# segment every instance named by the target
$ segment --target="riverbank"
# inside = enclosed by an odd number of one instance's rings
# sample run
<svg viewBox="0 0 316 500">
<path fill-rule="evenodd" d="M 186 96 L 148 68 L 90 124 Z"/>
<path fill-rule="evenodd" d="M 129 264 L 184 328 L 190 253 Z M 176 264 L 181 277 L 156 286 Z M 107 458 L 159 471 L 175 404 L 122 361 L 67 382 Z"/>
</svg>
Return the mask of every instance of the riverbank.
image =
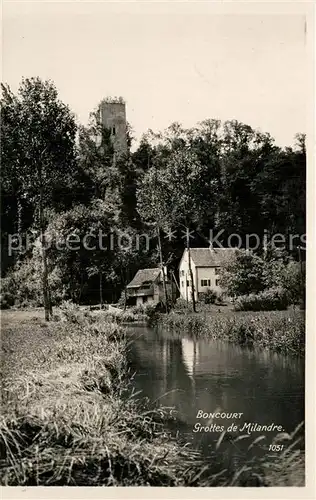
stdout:
<svg viewBox="0 0 316 500">
<path fill-rule="evenodd" d="M 261 486 L 304 485 L 304 457 L 287 446 L 282 454 L 270 453 L 256 464 L 241 464 L 237 471 L 224 471 L 219 463 L 203 463 L 201 455 L 168 431 L 168 422 L 173 418 L 175 427 L 177 422 L 167 409 L 159 408 L 149 410 L 144 401 L 137 401 L 131 393 L 129 382 L 130 378 L 126 364 L 126 352 L 128 340 L 123 329 L 100 315 L 94 315 L 69 308 L 55 315 L 54 322 L 44 323 L 42 311 L 9 311 L 2 314 L 2 343 L 4 364 L 2 369 L 3 413 L 0 430 L 1 453 L 1 483 L 5 485 L 43 485 L 180 486 Z M 222 437 L 218 447 L 226 440 Z"/>
<path fill-rule="evenodd" d="M 305 353 L 305 315 L 303 311 L 293 309 L 286 311 L 252 312 L 245 313 L 229 311 L 229 314 L 221 313 L 182 313 L 172 312 L 168 315 L 161 315 L 154 317 L 155 324 L 177 332 L 180 332 L 201 338 L 207 338 L 215 340 L 221 340 L 235 343 L 242 346 L 264 348 L 283 354 L 304 357 Z"/>
<path fill-rule="evenodd" d="M 182 446 L 169 436 L 163 425 L 165 416 L 163 409 L 152 410 L 140 409 L 133 397 L 127 397 L 128 385 L 128 376 L 125 357 L 126 341 L 123 330 L 117 325 L 85 313 L 66 319 L 64 312 L 58 320 L 46 324 L 37 314 L 22 313 L 4 319 L 5 331 L 3 341 L 4 357 L 8 358 L 2 371 L 4 412 L 0 430 L 2 452 L 1 469 L 1 483 L 7 485 L 110 485 L 115 486 L 139 485 L 170 486 L 195 484 L 197 453 Z"/>
</svg>

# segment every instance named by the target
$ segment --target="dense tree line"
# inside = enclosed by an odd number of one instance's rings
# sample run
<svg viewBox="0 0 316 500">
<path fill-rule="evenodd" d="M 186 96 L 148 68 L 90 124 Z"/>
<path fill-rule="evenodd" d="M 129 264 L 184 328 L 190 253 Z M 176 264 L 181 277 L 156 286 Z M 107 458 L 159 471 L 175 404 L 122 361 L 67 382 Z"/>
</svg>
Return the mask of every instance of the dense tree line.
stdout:
<svg viewBox="0 0 316 500">
<path fill-rule="evenodd" d="M 149 131 L 142 138 L 136 150 L 114 159 L 110 133 L 100 125 L 97 112 L 92 112 L 88 126 L 78 125 L 71 110 L 60 100 L 53 82 L 32 78 L 23 80 L 16 95 L 7 85 L 2 85 L 1 109 L 2 209 L 2 272 L 16 296 L 23 280 L 24 291 L 20 298 L 28 296 L 41 303 L 42 290 L 46 307 L 62 298 L 71 298 L 76 301 L 99 300 L 116 301 L 139 266 L 157 266 L 159 254 L 157 246 L 160 237 L 163 261 L 176 270 L 185 244 L 184 231 L 190 230 L 191 246 L 207 246 L 210 229 L 221 232 L 221 241 L 225 246 L 230 233 L 238 233 L 244 243 L 246 234 L 256 233 L 260 237 L 280 233 L 287 236 L 286 247 L 289 242 L 289 235 L 303 235 L 305 231 L 306 163 L 305 135 L 297 134 L 295 146 L 283 149 L 277 146 L 272 137 L 235 120 L 223 123 L 210 118 L 187 130 L 176 122 L 159 134 Z M 90 247 L 101 229 L 104 234 L 124 235 L 131 240 L 144 233 L 150 237 L 150 248 L 121 246 L 88 252 L 82 245 L 76 250 L 56 250 L 56 242 L 61 242 L 71 233 L 77 234 L 80 241 L 90 231 Z M 23 238 L 27 231 L 33 235 L 35 244 L 25 251 L 21 248 L 13 253 L 8 251 L 8 237 L 14 233 Z M 37 290 L 34 281 L 34 261 L 41 270 L 41 287 Z M 297 239 L 293 248 L 287 247 L 287 254 L 298 260 Z M 33 280 L 32 292 L 25 291 L 25 282 Z M 128 143 L 132 144 L 132 131 L 128 127 Z M 173 231 L 172 237 L 167 238 L 169 229 Z"/>
</svg>

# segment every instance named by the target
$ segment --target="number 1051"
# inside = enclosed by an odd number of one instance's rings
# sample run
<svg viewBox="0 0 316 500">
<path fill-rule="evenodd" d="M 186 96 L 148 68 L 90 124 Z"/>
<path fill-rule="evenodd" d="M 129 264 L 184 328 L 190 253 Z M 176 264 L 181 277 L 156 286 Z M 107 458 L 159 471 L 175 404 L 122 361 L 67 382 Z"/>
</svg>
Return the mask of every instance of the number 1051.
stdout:
<svg viewBox="0 0 316 500">
<path fill-rule="evenodd" d="M 282 451 L 284 447 L 284 445 L 280 445 L 270 444 L 269 447 L 269 451 Z"/>
</svg>

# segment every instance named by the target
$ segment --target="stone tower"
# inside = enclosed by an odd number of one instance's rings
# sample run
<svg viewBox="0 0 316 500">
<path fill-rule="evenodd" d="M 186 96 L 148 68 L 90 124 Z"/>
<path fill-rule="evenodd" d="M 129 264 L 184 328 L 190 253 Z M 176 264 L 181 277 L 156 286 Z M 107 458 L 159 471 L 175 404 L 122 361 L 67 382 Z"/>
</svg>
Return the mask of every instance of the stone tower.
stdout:
<svg viewBox="0 0 316 500">
<path fill-rule="evenodd" d="M 111 138 L 114 149 L 116 155 L 122 154 L 126 154 L 128 150 L 127 139 L 126 105 L 122 98 L 117 99 L 107 99 L 102 101 L 100 105 L 100 116 L 101 122 L 105 128 L 109 129 L 111 134 Z"/>
</svg>

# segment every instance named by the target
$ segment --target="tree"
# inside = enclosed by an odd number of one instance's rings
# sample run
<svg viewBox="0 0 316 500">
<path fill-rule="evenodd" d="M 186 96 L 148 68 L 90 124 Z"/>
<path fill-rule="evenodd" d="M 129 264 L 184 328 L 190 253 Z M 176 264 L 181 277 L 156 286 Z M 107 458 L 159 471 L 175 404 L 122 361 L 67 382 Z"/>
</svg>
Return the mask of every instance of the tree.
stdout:
<svg viewBox="0 0 316 500">
<path fill-rule="evenodd" d="M 246 250 L 236 250 L 234 256 L 231 260 L 227 261 L 220 271 L 220 285 L 227 293 L 230 297 L 238 297 L 238 296 L 261 292 L 265 289 L 264 272 L 264 261 L 258 256 Z"/>
<path fill-rule="evenodd" d="M 54 218 L 48 226 L 45 234 L 49 247 L 47 255 L 53 265 L 59 269 L 64 278 L 63 282 L 69 297 L 75 302 L 79 302 L 82 296 L 83 291 L 87 286 L 90 278 L 96 276 L 99 281 L 101 303 L 103 298 L 102 289 L 103 277 L 108 273 L 115 255 L 110 243 L 110 239 L 113 223 L 113 207 L 104 201 L 95 199 L 89 206 L 78 205 Z"/>
<path fill-rule="evenodd" d="M 79 158 L 79 164 L 82 170 L 86 172 L 89 180 L 86 187 L 86 203 L 90 202 L 92 198 L 104 199 L 107 191 L 115 186 L 113 159 L 114 151 L 110 136 L 110 131 L 105 128 L 99 120 L 97 111 L 90 112 L 90 119 L 87 127 L 79 126 L 79 142 L 78 146 Z"/>
<path fill-rule="evenodd" d="M 47 223 L 45 212 L 47 208 L 58 205 L 64 201 L 60 194 L 65 192 L 65 186 L 71 187 L 76 170 L 76 151 L 75 144 L 76 126 L 74 117 L 67 106 L 58 99 L 57 89 L 51 81 L 43 81 L 39 78 L 28 78 L 23 80 L 15 96 L 7 85 L 2 86 L 3 97 L 1 102 L 2 118 L 1 128 L 2 136 L 2 165 L 6 190 L 15 192 L 19 204 L 25 197 L 32 206 L 34 224 L 39 229 L 42 248 L 43 269 L 42 276 L 42 285 L 45 313 L 45 319 L 48 320 L 51 312 L 45 234 L 45 230 Z"/>
<path fill-rule="evenodd" d="M 283 271 L 283 285 L 287 293 L 288 298 L 290 304 L 297 304 L 301 303 L 304 307 L 305 305 L 306 281 L 306 274 L 305 265 L 301 267 L 300 263 L 294 261 L 290 261 Z"/>
<path fill-rule="evenodd" d="M 205 179 L 205 168 L 199 161 L 195 153 L 188 148 L 182 149 L 175 148 L 167 159 L 158 161 L 156 157 L 156 164 L 145 174 L 138 191 L 138 200 L 140 213 L 143 219 L 155 225 L 159 249 L 162 254 L 160 231 L 175 226 L 181 227 L 181 231 L 187 234 L 186 242 L 189 258 L 189 271 L 191 276 L 193 309 L 195 309 L 194 281 L 191 266 L 189 232 L 190 228 L 198 228 L 200 216 L 206 203 L 203 190 Z"/>
<path fill-rule="evenodd" d="M 166 312 L 168 312 L 168 301 L 165 276 L 164 273 L 163 257 L 160 233 L 162 229 L 167 227 L 171 219 L 169 199 L 167 192 L 170 187 L 166 178 L 162 175 L 162 171 L 155 167 L 152 167 L 147 173 L 142 180 L 137 191 L 138 211 L 143 221 L 153 232 L 157 239 L 157 247 L 159 254 L 161 268 L 162 272 Z"/>
</svg>

